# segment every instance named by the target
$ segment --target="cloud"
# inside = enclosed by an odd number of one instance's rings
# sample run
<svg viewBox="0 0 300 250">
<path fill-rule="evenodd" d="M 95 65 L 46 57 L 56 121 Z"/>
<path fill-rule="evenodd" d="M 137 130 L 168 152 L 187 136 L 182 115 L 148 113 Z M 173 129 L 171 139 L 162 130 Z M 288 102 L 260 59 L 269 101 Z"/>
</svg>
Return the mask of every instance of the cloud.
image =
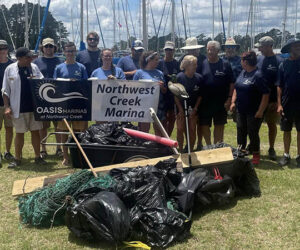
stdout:
<svg viewBox="0 0 300 250">
<path fill-rule="evenodd" d="M 186 15 L 187 31 L 188 35 L 195 36 L 203 33 L 207 36 L 211 36 L 212 32 L 212 0 L 182 0 L 184 7 L 187 11 Z M 127 31 L 124 16 L 123 6 L 126 13 L 127 8 L 127 21 L 130 35 L 133 35 L 135 31 L 137 37 L 141 38 L 140 0 L 115 0 L 116 6 L 116 17 L 117 21 L 116 28 L 116 40 L 127 40 Z M 284 4 L 284 0 L 257 0 L 254 10 L 255 22 L 255 33 L 266 31 L 272 28 L 282 29 L 282 25 Z M 111 47 L 113 43 L 113 15 L 112 4 L 113 0 L 89 0 L 89 8 L 88 12 L 89 20 L 89 30 L 95 30 L 99 32 L 97 17 L 93 2 L 95 1 L 106 46 Z M 80 4 L 80 0 L 51 0 L 50 10 L 54 17 L 64 23 L 70 33 L 72 32 L 71 8 L 73 12 L 73 17 L 74 35 L 70 34 L 71 41 L 75 37 L 78 42 Z M 153 18 L 150 12 L 150 7 L 149 2 L 147 7 L 148 11 L 148 32 L 150 36 L 155 35 L 153 21 L 154 20 L 157 30 L 161 20 L 160 35 L 165 35 L 170 32 L 171 6 L 171 0 L 167 0 L 164 16 L 162 17 L 163 10 L 166 0 L 151 0 L 151 5 L 153 12 Z M 250 1 L 242 0 L 233 0 L 232 27 L 231 33 L 245 35 L 247 29 Z M 184 37 L 184 29 L 181 5 L 181 0 L 175 0 L 176 6 L 176 18 L 175 31 Z M 295 21 L 295 1 L 288 1 L 288 11 L 286 29 L 293 33 Z M 220 11 L 219 0 L 215 0 L 215 34 L 222 32 L 222 27 Z M 226 32 L 228 27 L 230 0 L 222 0 L 224 20 L 225 24 Z M 9 7 L 18 0 L 0 0 L 8 7 Z M 85 9 L 84 30 L 84 38 L 86 34 L 86 11 Z M 45 6 L 48 0 L 40 0 L 41 4 Z M 129 14 L 128 7 L 126 8 L 126 2 L 128 2 L 131 15 L 131 19 Z M 122 26 L 119 33 L 118 25 L 118 21 Z M 31 0 L 30 2 L 37 3 L 38 0 Z M 86 7 L 86 0 L 84 0 L 84 10 Z"/>
</svg>

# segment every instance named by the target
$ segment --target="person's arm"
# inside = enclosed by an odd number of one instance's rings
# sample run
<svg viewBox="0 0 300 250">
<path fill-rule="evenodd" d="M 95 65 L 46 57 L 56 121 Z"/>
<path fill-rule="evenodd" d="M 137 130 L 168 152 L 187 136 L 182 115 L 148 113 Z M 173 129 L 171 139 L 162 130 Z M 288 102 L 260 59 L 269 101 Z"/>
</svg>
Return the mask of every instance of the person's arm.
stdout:
<svg viewBox="0 0 300 250">
<path fill-rule="evenodd" d="M 232 113 L 234 111 L 236 107 L 236 103 L 237 95 L 236 89 L 234 89 L 231 101 L 230 110 Z"/>
<path fill-rule="evenodd" d="M 125 76 L 130 76 L 134 75 L 137 71 L 138 70 L 134 70 L 132 71 L 124 72 Z"/>
<path fill-rule="evenodd" d="M 199 96 L 196 101 L 194 108 L 193 106 L 192 114 L 190 115 L 196 115 L 200 104 L 202 99 L 202 96 Z"/>
<path fill-rule="evenodd" d="M 229 110 L 232 102 L 232 97 L 234 90 L 234 83 L 230 83 L 230 85 L 228 97 L 224 105 L 224 106 L 227 112 Z"/>
<path fill-rule="evenodd" d="M 3 98 L 4 106 L 5 109 L 4 114 L 10 118 L 12 115 L 12 110 L 11 110 L 9 97 L 5 94 L 3 94 Z"/>
<path fill-rule="evenodd" d="M 88 76 L 87 71 L 85 66 L 83 64 L 82 71 L 82 78 L 84 79 L 88 79 Z"/>
<path fill-rule="evenodd" d="M 260 105 L 258 110 L 255 115 L 255 118 L 262 118 L 263 116 L 263 114 L 268 104 L 269 100 L 269 94 L 264 94 L 262 97 Z"/>
<path fill-rule="evenodd" d="M 2 93 L 4 105 L 5 110 L 4 113 L 6 115 L 9 117 L 11 117 L 12 113 L 12 109 L 11 111 L 9 96 L 11 91 L 10 92 L 9 78 L 8 73 L 8 69 L 6 69 L 4 73 L 3 82 Z"/>
<path fill-rule="evenodd" d="M 281 116 L 284 115 L 283 110 L 283 108 L 281 100 L 282 96 L 282 88 L 279 86 L 277 86 L 277 111 Z"/>
</svg>

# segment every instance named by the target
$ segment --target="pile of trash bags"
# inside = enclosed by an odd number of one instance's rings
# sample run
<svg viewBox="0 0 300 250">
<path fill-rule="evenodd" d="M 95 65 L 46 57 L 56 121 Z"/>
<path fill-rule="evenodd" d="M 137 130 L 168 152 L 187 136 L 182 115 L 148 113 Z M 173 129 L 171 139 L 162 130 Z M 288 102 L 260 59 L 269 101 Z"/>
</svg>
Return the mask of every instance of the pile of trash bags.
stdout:
<svg viewBox="0 0 300 250">
<path fill-rule="evenodd" d="M 238 154 L 234 154 L 235 158 L 233 162 L 210 167 L 191 169 L 186 169 L 182 172 L 178 172 L 176 160 L 172 158 L 159 162 L 155 165 L 146 167 L 113 169 L 108 173 L 115 183 L 108 188 L 102 186 L 92 185 L 76 193 L 67 207 L 65 215 L 65 222 L 69 229 L 78 237 L 97 241 L 102 240 L 117 244 L 131 240 L 143 242 L 153 247 L 164 248 L 176 242 L 181 241 L 189 236 L 192 222 L 193 207 L 197 206 L 197 210 L 212 205 L 222 206 L 231 202 L 234 197 L 241 195 L 251 197 L 260 195 L 259 181 L 250 160 Z M 223 147 L 227 144 L 220 144 L 213 147 Z M 233 148 L 233 153 L 238 152 Z"/>
</svg>

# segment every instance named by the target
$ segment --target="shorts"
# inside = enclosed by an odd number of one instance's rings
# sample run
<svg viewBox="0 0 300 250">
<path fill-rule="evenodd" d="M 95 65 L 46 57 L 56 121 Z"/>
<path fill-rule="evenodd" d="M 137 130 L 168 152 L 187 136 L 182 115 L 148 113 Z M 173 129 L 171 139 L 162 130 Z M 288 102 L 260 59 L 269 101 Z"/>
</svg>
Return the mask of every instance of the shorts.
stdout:
<svg viewBox="0 0 300 250">
<path fill-rule="evenodd" d="M 88 128 L 88 122 L 86 121 L 68 121 L 68 122 L 70 126 L 73 130 L 82 131 L 83 131 Z M 68 131 L 68 129 L 65 123 L 63 122 L 65 121 L 58 121 L 57 128 L 58 129 L 64 131 Z"/>
<path fill-rule="evenodd" d="M 9 119 L 4 113 L 5 109 L 2 105 L 0 108 L 0 130 L 2 129 L 2 125 L 4 120 L 4 125 L 6 128 L 11 127 L 13 127 L 12 120 L 13 119 Z"/>
<path fill-rule="evenodd" d="M 24 133 L 28 131 L 34 131 L 42 129 L 42 122 L 40 121 L 36 121 L 34 117 L 34 113 L 32 112 L 28 112 L 24 113 L 21 113 L 19 114 L 19 118 L 14 118 L 13 116 L 12 121 L 13 125 L 15 128 L 16 133 Z"/>
<path fill-rule="evenodd" d="M 265 111 L 264 118 L 265 122 L 269 123 L 273 123 L 277 124 L 280 120 L 280 116 L 277 111 L 276 109 L 278 108 L 274 109 L 276 110 L 272 110 L 270 107 L 274 105 L 274 103 L 269 103 Z M 277 105 L 275 106 L 277 107 Z"/>
<path fill-rule="evenodd" d="M 47 129 L 51 127 L 50 126 L 51 121 L 44 121 L 42 122 L 43 124 L 43 129 Z M 52 121 L 55 128 L 57 127 L 58 123 L 57 121 Z"/>
<path fill-rule="evenodd" d="M 283 116 L 281 118 L 280 126 L 282 131 L 289 132 L 292 130 L 293 126 L 294 122 L 295 123 L 296 129 L 299 133 L 300 131 L 300 113 L 298 110 L 295 110 L 288 112 Z"/>
<path fill-rule="evenodd" d="M 211 112 L 203 112 L 199 111 L 199 125 L 202 126 L 207 126 L 211 127 L 213 120 L 214 125 L 225 125 L 227 122 L 227 113 L 225 109 L 225 108 L 217 111 Z"/>
</svg>

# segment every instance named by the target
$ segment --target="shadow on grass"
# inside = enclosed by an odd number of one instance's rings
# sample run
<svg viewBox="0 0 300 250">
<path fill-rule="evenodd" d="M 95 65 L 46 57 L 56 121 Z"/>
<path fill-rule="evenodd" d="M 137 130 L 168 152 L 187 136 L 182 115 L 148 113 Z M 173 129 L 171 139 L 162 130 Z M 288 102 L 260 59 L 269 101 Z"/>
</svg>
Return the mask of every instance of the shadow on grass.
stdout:
<svg viewBox="0 0 300 250">
<path fill-rule="evenodd" d="M 271 170 L 280 171 L 284 170 L 278 163 L 277 161 L 272 161 L 268 159 L 268 156 L 261 156 L 261 160 L 259 165 L 254 167 L 256 168 L 255 169 L 267 170 Z"/>
<path fill-rule="evenodd" d="M 26 171 L 45 172 L 52 172 L 56 170 L 58 169 L 53 167 L 57 166 L 57 162 L 53 161 L 47 161 L 47 164 L 45 165 L 39 165 L 35 164 L 34 159 L 35 158 L 28 158 L 26 159 L 22 159 L 22 161 L 21 165 L 14 168 L 11 170 L 18 171 Z M 70 169 L 68 168 L 59 168 L 62 169 Z"/>
</svg>

